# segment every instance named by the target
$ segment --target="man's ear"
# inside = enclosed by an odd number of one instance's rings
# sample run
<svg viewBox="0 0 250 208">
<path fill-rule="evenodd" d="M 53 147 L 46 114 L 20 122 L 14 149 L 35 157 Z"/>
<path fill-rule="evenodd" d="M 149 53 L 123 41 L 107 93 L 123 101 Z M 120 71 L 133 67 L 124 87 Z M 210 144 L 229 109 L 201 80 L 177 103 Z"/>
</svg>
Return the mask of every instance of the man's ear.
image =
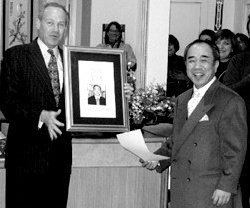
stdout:
<svg viewBox="0 0 250 208">
<path fill-rule="evenodd" d="M 36 18 L 36 27 L 38 31 L 40 28 L 41 22 L 39 18 Z"/>
<path fill-rule="evenodd" d="M 215 64 L 215 74 L 217 71 L 218 66 L 219 68 L 219 61 L 217 61 L 219 60 L 215 61 L 214 66 Z"/>
</svg>

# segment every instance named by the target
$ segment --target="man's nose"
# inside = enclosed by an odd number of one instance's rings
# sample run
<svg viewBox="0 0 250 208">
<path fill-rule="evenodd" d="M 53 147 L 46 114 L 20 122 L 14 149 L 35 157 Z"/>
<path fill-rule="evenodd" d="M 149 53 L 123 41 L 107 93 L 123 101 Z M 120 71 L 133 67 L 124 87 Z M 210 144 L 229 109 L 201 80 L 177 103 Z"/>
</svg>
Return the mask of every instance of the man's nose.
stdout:
<svg viewBox="0 0 250 208">
<path fill-rule="evenodd" d="M 198 59 L 195 63 L 194 67 L 196 68 L 200 68 L 201 64 L 201 63 Z"/>
<path fill-rule="evenodd" d="M 218 45 L 217 43 L 217 47 L 220 49 L 224 47 L 224 44 L 219 43 Z"/>
<path fill-rule="evenodd" d="M 54 24 L 54 29 L 53 27 L 54 31 L 59 31 L 59 25 L 58 24 Z"/>
</svg>

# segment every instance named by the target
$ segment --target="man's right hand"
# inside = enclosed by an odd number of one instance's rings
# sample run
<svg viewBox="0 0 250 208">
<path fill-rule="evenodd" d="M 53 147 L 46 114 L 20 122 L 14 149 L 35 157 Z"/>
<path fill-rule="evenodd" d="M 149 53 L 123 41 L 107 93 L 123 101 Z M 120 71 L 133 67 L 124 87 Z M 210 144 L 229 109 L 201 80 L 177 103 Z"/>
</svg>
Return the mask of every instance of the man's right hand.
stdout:
<svg viewBox="0 0 250 208">
<path fill-rule="evenodd" d="M 61 135 L 62 133 L 59 127 L 63 127 L 64 125 L 64 124 L 57 120 L 57 117 L 61 112 L 60 108 L 58 111 L 48 111 L 44 110 L 41 112 L 40 119 L 43 123 L 47 126 L 48 130 L 51 140 L 57 139 L 58 135 Z"/>
<path fill-rule="evenodd" d="M 144 161 L 144 160 L 140 158 L 139 162 L 142 164 L 142 167 L 147 168 L 149 170 L 155 170 L 159 162 L 160 161 Z"/>
</svg>

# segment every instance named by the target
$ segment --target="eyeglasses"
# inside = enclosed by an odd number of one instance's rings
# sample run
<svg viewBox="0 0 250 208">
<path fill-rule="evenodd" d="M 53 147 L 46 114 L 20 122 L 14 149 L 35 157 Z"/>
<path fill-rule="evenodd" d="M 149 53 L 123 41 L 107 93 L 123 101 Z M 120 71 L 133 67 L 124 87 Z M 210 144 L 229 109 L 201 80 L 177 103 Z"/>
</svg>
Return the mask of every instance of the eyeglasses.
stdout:
<svg viewBox="0 0 250 208">
<path fill-rule="evenodd" d="M 119 34 L 121 33 L 117 30 L 109 30 L 108 33 L 113 34 Z"/>
</svg>

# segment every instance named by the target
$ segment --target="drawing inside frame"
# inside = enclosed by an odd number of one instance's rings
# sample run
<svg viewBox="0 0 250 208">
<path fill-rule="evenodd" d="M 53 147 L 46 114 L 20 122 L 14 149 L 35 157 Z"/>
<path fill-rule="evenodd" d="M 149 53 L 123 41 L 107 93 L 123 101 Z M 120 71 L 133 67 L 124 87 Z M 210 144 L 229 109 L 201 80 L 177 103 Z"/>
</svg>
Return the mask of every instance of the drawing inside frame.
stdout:
<svg viewBox="0 0 250 208">
<path fill-rule="evenodd" d="M 4 0 L 4 25 L 3 23 L 4 29 L 4 35 L 3 46 L 4 50 L 16 45 L 28 43 L 32 40 L 32 14 L 33 0 Z"/>
<path fill-rule="evenodd" d="M 128 131 L 129 129 L 128 103 L 124 93 L 124 84 L 126 81 L 126 67 L 125 54 L 124 50 L 115 49 L 107 49 L 71 46 L 64 46 L 64 70 L 66 114 L 66 130 L 72 132 L 121 132 Z"/>
</svg>

